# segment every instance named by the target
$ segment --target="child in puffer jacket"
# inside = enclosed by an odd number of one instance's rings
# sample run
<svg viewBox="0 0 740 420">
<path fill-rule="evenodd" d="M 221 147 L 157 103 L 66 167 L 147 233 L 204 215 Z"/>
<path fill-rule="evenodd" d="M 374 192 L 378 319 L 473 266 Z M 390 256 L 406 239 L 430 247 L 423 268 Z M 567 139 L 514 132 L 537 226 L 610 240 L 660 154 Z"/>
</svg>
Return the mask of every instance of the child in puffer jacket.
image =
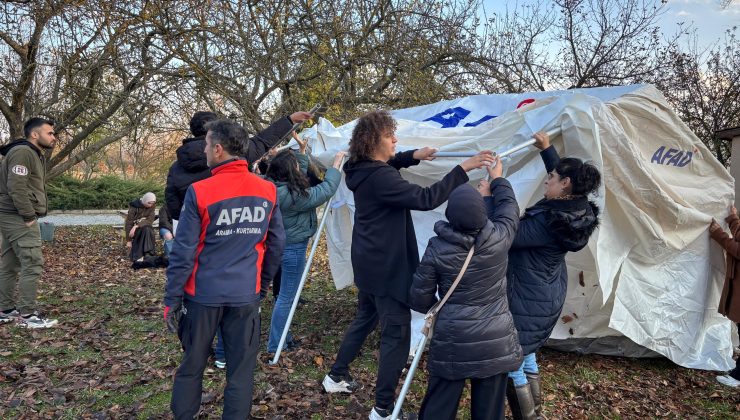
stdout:
<svg viewBox="0 0 740 420">
<path fill-rule="evenodd" d="M 485 198 L 468 183 L 457 187 L 450 195 L 446 212 L 447 221 L 438 221 L 433 228 L 437 236 L 430 239 L 422 260 L 414 276 L 410 296 L 411 308 L 423 313 L 428 311 L 440 298 L 446 294 L 460 271 L 471 247 L 476 246 L 468 267 L 458 285 L 438 315 L 432 337 L 427 363 L 429 374 L 428 389 L 421 406 L 419 419 L 455 419 L 460 399 L 466 380 L 470 378 L 472 395 L 471 414 L 473 419 L 504 419 L 504 414 L 507 373 L 521 364 L 522 352 L 507 300 L 506 271 L 509 250 L 519 223 L 519 209 L 510 183 L 502 177 L 501 161 L 497 159 L 495 167 L 489 170 L 492 182 L 480 181 L 479 189 L 493 194 Z M 491 201 L 491 212 L 487 214 L 485 200 Z"/>
</svg>

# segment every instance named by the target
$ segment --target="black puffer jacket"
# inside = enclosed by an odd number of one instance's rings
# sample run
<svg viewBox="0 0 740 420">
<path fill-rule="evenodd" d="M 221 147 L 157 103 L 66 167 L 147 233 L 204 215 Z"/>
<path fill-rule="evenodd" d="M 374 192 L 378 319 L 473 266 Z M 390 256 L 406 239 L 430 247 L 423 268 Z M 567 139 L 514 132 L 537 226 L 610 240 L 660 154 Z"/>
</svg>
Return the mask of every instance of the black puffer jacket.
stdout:
<svg viewBox="0 0 740 420">
<path fill-rule="evenodd" d="M 560 316 L 567 292 L 567 270 L 565 259 L 566 252 L 577 252 L 587 245 L 589 238 L 598 225 L 599 208 L 585 197 L 580 197 L 573 200 L 543 199 L 525 211 L 509 254 L 509 263 L 507 275 L 509 303 L 519 335 L 520 344 L 525 355 L 533 353 L 539 349 L 549 337 Z M 540 153 L 549 173 L 557 166 L 559 158 L 554 148 L 551 147 Z"/>
<path fill-rule="evenodd" d="M 518 369 L 522 360 L 522 353 L 506 297 L 506 282 L 507 252 L 517 229 L 519 210 L 510 183 L 502 178 L 492 181 L 493 196 L 486 199 L 489 210 L 489 219 L 477 235 L 458 232 L 446 221 L 437 222 L 434 229 L 438 236 L 431 239 L 415 275 L 410 295 L 411 307 L 420 312 L 427 312 L 437 300 L 435 292 L 443 297 L 457 276 L 473 243 L 476 249 L 466 272 L 439 314 L 432 338 L 427 366 L 431 375 L 450 380 L 469 378 L 484 378 Z"/>
<path fill-rule="evenodd" d="M 176 150 L 177 160 L 170 168 L 167 178 L 167 184 L 165 190 L 165 201 L 173 219 L 178 220 L 187 189 L 193 183 L 208 178 L 211 174 L 207 164 L 205 152 L 205 136 L 183 139 L 183 144 Z M 268 127 L 250 139 L 248 149 L 245 157 L 249 163 L 255 162 L 292 131 L 293 124 L 287 116 L 279 119 Z"/>
</svg>

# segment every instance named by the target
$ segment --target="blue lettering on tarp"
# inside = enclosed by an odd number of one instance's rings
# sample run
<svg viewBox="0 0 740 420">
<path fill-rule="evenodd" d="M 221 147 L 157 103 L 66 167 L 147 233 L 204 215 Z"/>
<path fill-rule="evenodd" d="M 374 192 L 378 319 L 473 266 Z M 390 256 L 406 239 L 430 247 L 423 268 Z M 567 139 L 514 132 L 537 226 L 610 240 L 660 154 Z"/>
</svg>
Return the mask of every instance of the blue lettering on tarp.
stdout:
<svg viewBox="0 0 740 420">
<path fill-rule="evenodd" d="M 465 124 L 465 127 L 473 127 L 477 126 L 482 123 L 491 119 L 496 118 L 496 116 L 492 115 L 486 115 L 477 121 Z"/>
<path fill-rule="evenodd" d="M 670 165 L 677 167 L 684 167 L 691 162 L 693 155 L 693 151 L 683 151 L 671 148 L 666 151 L 666 146 L 660 146 L 654 153 L 651 159 L 651 163 Z"/>
<path fill-rule="evenodd" d="M 457 107 L 453 108 L 450 108 L 435 115 L 423 121 L 433 121 L 438 123 L 443 126 L 440 128 L 445 128 L 456 127 L 460 122 L 462 120 L 469 115 L 471 111 L 461 107 Z"/>
</svg>

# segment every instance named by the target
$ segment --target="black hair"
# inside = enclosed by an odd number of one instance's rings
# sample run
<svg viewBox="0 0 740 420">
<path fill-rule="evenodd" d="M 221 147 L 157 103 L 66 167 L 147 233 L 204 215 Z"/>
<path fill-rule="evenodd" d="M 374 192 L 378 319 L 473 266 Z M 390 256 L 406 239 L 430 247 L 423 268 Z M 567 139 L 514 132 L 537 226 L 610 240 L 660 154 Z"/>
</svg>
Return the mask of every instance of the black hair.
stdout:
<svg viewBox="0 0 740 420">
<path fill-rule="evenodd" d="M 212 146 L 220 143 L 226 152 L 233 156 L 241 156 L 245 155 L 246 149 L 248 142 L 248 135 L 246 131 L 242 126 L 230 120 L 224 119 L 208 122 L 205 126 L 206 131 L 211 133 Z"/>
<path fill-rule="evenodd" d="M 592 163 L 584 163 L 581 159 L 575 158 L 562 158 L 555 169 L 555 170 L 561 178 L 570 177 L 572 187 L 571 194 L 574 195 L 585 196 L 596 191 L 601 184 L 601 175 L 598 169 Z"/>
<path fill-rule="evenodd" d="M 369 112 L 360 118 L 353 130 L 349 145 L 349 153 L 351 161 L 364 160 L 371 160 L 373 154 L 380 143 L 382 136 L 396 130 L 397 126 L 396 122 L 389 112 L 384 110 L 378 110 Z"/>
<path fill-rule="evenodd" d="M 29 138 L 34 129 L 41 127 L 48 124 L 53 127 L 54 123 L 53 121 L 45 118 L 39 117 L 33 117 L 26 122 L 23 127 L 24 133 L 24 138 Z"/>
<path fill-rule="evenodd" d="M 265 175 L 274 181 L 279 182 L 286 182 L 288 188 L 292 196 L 302 195 L 308 196 L 309 183 L 307 178 L 304 174 L 300 172 L 298 165 L 298 161 L 293 151 L 288 149 L 280 152 L 271 159 Z"/>
<path fill-rule="evenodd" d="M 206 124 L 212 121 L 218 120 L 218 115 L 212 112 L 204 111 L 198 111 L 192 117 L 189 124 L 192 135 L 196 137 L 202 136 L 207 133 Z"/>
</svg>

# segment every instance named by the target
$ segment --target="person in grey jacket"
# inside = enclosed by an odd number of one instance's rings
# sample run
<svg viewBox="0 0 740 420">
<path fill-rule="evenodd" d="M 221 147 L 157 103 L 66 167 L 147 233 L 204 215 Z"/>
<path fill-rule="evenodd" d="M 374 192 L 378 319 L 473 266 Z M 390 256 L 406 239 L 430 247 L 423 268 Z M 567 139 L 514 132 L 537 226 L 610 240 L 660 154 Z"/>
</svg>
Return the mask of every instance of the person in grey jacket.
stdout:
<svg viewBox="0 0 740 420">
<path fill-rule="evenodd" d="M 596 191 L 601 183 L 601 176 L 597 168 L 576 158 L 560 158 L 550 142 L 548 134 L 540 132 L 534 135 L 548 175 L 544 184 L 544 198 L 525 211 L 509 254 L 509 264 L 507 272 L 509 304 L 519 336 L 519 341 L 525 356 L 522 365 L 510 373 L 507 388 L 507 398 L 515 419 L 532 419 L 540 417 L 542 396 L 539 373 L 535 353 L 549 337 L 561 314 L 567 291 L 567 271 L 565 257 L 568 252 L 577 252 L 587 245 L 590 237 L 598 225 L 599 208 L 587 196 Z"/>
<path fill-rule="evenodd" d="M 497 160 L 495 168 L 491 170 L 492 182 L 481 181 L 478 187 L 488 194 L 489 212 L 481 194 L 467 183 L 457 187 L 450 195 L 445 215 L 449 221 L 438 221 L 433 228 L 437 236 L 430 239 L 424 255 L 414 276 L 410 294 L 411 309 L 424 313 L 446 294 L 460 271 L 471 247 L 475 247 L 469 266 L 449 299 L 439 312 L 432 337 L 427 362 L 429 374 L 427 391 L 421 406 L 420 419 L 455 420 L 461 395 L 467 379 L 471 380 L 471 419 L 504 419 L 504 414 L 507 373 L 521 365 L 522 352 L 506 296 L 506 270 L 509 250 L 519 223 L 519 210 L 511 185 L 502 176 L 502 164 Z"/>
<path fill-rule="evenodd" d="M 331 199 L 338 187 L 341 179 L 340 167 L 345 153 L 340 151 L 335 155 L 333 166 L 327 170 L 323 182 L 310 188 L 307 174 L 309 159 L 306 150 L 306 142 L 295 136 L 300 146 L 299 153 L 295 153 L 291 150 L 285 150 L 277 154 L 270 160 L 265 176 L 276 184 L 278 200 L 280 204 L 286 236 L 286 244 L 283 254 L 280 287 L 280 291 L 273 310 L 267 347 L 267 351 L 271 353 L 276 352 L 282 334 L 306 263 L 306 251 L 309 238 L 317 231 L 317 221 L 316 208 Z M 297 345 L 289 332 L 285 344 L 285 349 L 294 349 Z"/>
</svg>

